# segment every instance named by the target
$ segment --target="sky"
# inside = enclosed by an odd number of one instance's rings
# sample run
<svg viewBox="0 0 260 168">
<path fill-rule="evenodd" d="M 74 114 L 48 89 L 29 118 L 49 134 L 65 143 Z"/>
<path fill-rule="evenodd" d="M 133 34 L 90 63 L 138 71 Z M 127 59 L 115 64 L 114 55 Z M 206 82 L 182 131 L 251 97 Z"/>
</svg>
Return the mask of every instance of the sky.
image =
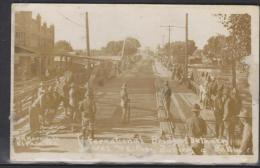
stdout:
<svg viewBox="0 0 260 168">
<path fill-rule="evenodd" d="M 97 49 L 106 45 L 108 41 L 118 40 L 122 40 L 129 36 L 137 38 L 143 47 L 149 47 L 154 48 L 167 42 L 168 42 L 168 29 L 160 26 L 172 25 L 175 26 L 185 26 L 185 14 L 189 13 L 188 24 L 189 24 L 188 29 L 189 29 L 188 36 L 190 40 L 194 40 L 198 48 L 202 48 L 210 37 L 219 34 L 228 35 L 228 32 L 213 14 L 215 14 L 214 11 L 207 7 L 192 7 L 168 5 L 98 5 L 93 4 L 89 5 L 19 5 L 12 7 L 16 11 L 32 11 L 34 19 L 38 13 L 47 24 L 47 25 L 54 24 L 55 28 L 55 41 L 64 40 L 69 41 L 74 49 L 86 49 L 85 12 L 88 12 L 89 18 L 90 48 L 93 49 Z M 173 28 L 171 32 L 171 41 L 185 41 L 185 28 Z"/>
</svg>

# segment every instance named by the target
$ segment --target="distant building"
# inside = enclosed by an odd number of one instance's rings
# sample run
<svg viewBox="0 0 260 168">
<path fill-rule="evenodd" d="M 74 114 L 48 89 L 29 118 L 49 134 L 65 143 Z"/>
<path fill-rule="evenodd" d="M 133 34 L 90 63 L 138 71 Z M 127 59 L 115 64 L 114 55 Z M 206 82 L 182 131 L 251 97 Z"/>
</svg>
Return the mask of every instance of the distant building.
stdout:
<svg viewBox="0 0 260 168">
<path fill-rule="evenodd" d="M 34 19 L 31 11 L 20 11 L 15 13 L 15 19 L 14 17 L 15 23 L 15 49 L 14 60 L 15 66 L 14 76 L 15 80 L 26 80 L 37 76 L 40 77 L 44 74 L 46 70 L 49 70 L 51 65 L 53 61 L 53 57 L 52 54 L 54 47 L 55 34 L 55 30 L 54 25 L 47 26 L 46 22 L 42 22 L 42 17 L 38 14 Z"/>
<path fill-rule="evenodd" d="M 54 47 L 54 34 L 55 32 L 54 25 L 47 26 L 46 22 L 42 22 L 41 16 L 38 14 L 36 18 L 32 18 L 32 12 L 30 11 L 23 11 L 19 12 L 15 12 L 15 45 L 19 45 L 30 48 L 36 50 L 40 52 L 50 52 Z"/>
</svg>

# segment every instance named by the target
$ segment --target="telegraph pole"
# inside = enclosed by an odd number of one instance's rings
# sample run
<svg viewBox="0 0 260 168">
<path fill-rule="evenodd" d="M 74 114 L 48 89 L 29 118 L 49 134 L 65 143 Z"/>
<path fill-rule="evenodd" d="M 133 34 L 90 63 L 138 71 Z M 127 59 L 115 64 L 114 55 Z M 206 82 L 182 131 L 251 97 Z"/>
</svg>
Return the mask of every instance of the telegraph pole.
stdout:
<svg viewBox="0 0 260 168">
<path fill-rule="evenodd" d="M 188 13 L 186 13 L 185 26 L 185 39 L 186 43 L 185 48 L 185 79 L 189 78 L 188 77 Z"/>
<path fill-rule="evenodd" d="M 169 44 L 168 49 L 168 56 L 172 61 L 171 54 L 171 28 L 175 27 L 171 25 L 167 25 L 169 26 L 159 26 L 162 27 L 167 27 L 168 29 L 168 46 Z"/>
<path fill-rule="evenodd" d="M 89 35 L 89 31 L 88 16 L 88 12 L 86 12 L 86 46 L 87 56 L 90 56 L 90 48 Z"/>
</svg>

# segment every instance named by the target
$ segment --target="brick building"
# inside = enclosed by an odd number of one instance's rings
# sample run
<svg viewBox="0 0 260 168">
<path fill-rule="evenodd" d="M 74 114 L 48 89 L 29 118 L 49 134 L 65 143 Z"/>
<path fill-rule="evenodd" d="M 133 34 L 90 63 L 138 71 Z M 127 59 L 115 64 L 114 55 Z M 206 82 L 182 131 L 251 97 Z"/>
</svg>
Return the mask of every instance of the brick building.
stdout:
<svg viewBox="0 0 260 168">
<path fill-rule="evenodd" d="M 21 11 L 15 13 L 15 56 L 14 54 L 15 60 L 15 79 L 21 79 L 25 80 L 36 76 L 40 76 L 46 71 L 53 60 L 52 54 L 54 47 L 54 40 L 55 30 L 54 25 L 47 26 L 46 22 L 43 22 L 41 16 L 38 14 L 34 19 L 31 11 Z"/>
</svg>

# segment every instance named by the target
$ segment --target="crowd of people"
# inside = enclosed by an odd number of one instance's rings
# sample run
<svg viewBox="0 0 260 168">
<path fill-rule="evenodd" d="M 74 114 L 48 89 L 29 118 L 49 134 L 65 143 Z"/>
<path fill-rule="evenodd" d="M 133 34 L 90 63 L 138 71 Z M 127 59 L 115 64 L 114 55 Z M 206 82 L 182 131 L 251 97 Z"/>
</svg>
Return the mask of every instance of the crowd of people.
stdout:
<svg viewBox="0 0 260 168">
<path fill-rule="evenodd" d="M 32 99 L 33 101 L 29 109 L 30 125 L 30 136 L 39 136 L 42 127 L 51 125 L 55 117 L 59 113 L 64 113 L 64 125 L 73 132 L 77 132 L 81 131 L 82 139 L 94 139 L 94 135 L 95 115 L 97 110 L 96 106 L 94 89 L 91 82 L 87 81 L 84 85 L 75 82 L 72 77 L 68 78 L 62 77 L 57 77 L 54 84 L 44 84 L 42 81 L 40 84 Z M 120 93 L 120 105 L 122 110 L 121 121 L 122 123 L 127 124 L 130 122 L 130 100 L 128 94 L 127 87 L 127 83 L 124 83 L 121 88 Z"/>
<path fill-rule="evenodd" d="M 72 132 L 80 131 L 81 129 L 83 137 L 92 138 L 94 137 L 94 124 L 96 109 L 95 105 L 94 92 L 88 83 L 88 82 L 83 86 L 76 83 L 70 80 L 63 78 L 57 78 L 53 85 L 47 85 L 41 82 L 37 91 L 35 95 L 34 93 L 33 101 L 29 109 L 30 125 L 30 136 L 39 136 L 42 127 L 51 125 L 53 120 L 57 113 L 59 108 L 62 108 L 64 113 L 64 121 L 66 126 L 70 128 Z"/>
<path fill-rule="evenodd" d="M 239 91 L 236 87 L 231 87 L 225 83 L 219 78 L 208 72 L 204 71 L 194 71 L 189 74 L 188 80 L 188 87 L 192 89 L 199 97 L 199 103 L 194 105 L 191 110 L 193 116 L 187 119 L 185 126 L 186 136 L 190 138 L 197 138 L 206 137 L 208 133 L 208 126 L 206 121 L 201 117 L 200 112 L 202 110 L 207 110 L 212 113 L 215 119 L 215 138 L 222 140 L 226 140 L 228 145 L 232 148 L 237 147 L 240 140 L 240 154 L 252 154 L 252 134 L 251 121 L 252 119 L 250 113 L 242 104 L 242 100 Z M 169 67 L 167 63 L 166 66 L 172 73 L 171 79 L 176 81 L 180 84 L 182 84 L 184 76 L 184 64 L 176 64 Z M 169 113 L 170 100 L 169 102 L 169 94 L 165 91 L 170 89 L 167 81 L 163 90 L 162 88 L 163 98 L 168 104 L 166 109 Z M 240 136 L 235 136 L 236 131 Z M 237 139 L 240 137 L 242 139 Z"/>
</svg>

